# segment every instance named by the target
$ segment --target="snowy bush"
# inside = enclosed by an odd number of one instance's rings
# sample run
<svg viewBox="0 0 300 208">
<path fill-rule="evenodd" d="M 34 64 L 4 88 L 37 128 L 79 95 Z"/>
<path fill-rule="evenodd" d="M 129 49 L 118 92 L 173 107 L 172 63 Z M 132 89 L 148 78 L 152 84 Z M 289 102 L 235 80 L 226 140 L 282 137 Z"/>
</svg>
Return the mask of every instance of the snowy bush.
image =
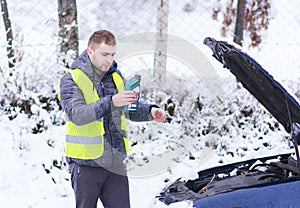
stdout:
<svg viewBox="0 0 300 208">
<path fill-rule="evenodd" d="M 180 162 L 185 158 L 196 161 L 203 159 L 203 150 L 208 148 L 214 150 L 220 158 L 227 156 L 240 158 L 249 155 L 258 155 L 267 151 L 277 149 L 290 149 L 292 145 L 288 139 L 289 137 L 283 128 L 263 106 L 233 78 L 221 80 L 223 96 L 214 97 L 201 81 L 186 77 L 177 80 L 180 84 L 175 84 L 163 91 L 151 88 L 143 87 L 141 102 L 158 103 L 167 113 L 168 118 L 166 123 L 145 122 L 139 123 L 128 121 L 128 125 L 131 150 L 126 162 L 129 170 L 149 164 L 153 160 L 161 158 L 162 162 L 167 155 L 172 157 L 167 166 Z M 40 77 L 38 81 L 31 77 L 29 81 L 19 82 L 19 80 L 30 76 L 24 73 L 22 76 L 18 75 L 18 81 L 14 82 L 16 77 L 6 76 L 2 72 L 3 85 L 1 86 L 3 94 L 1 107 L 6 117 L 15 123 L 15 128 L 12 132 L 12 137 L 17 151 L 21 152 L 23 156 L 30 155 L 33 141 L 30 135 L 38 135 L 48 134 L 55 126 L 64 127 L 64 114 L 57 101 L 57 97 L 58 75 Z M 54 184 L 59 183 L 61 177 L 68 181 L 67 177 L 58 176 L 62 170 L 66 174 L 67 168 L 64 159 L 64 134 L 62 130 L 56 137 L 49 137 L 42 141 L 44 150 L 52 157 L 44 160 L 39 158 L 38 165 L 51 179 Z M 293 87 L 292 91 L 297 93 L 298 85 L 288 81 L 288 86 Z M 46 84 L 51 80 L 52 84 Z"/>
<path fill-rule="evenodd" d="M 195 91 L 191 91 L 187 94 L 177 89 L 176 94 L 171 92 L 163 98 L 160 105 L 164 107 L 168 115 L 168 122 L 163 124 L 151 123 L 137 123 L 131 122 L 129 126 L 130 132 L 131 151 L 127 162 L 130 168 L 147 164 L 154 157 L 163 157 L 167 152 L 181 150 L 173 159 L 178 161 L 183 158 L 189 157 L 192 160 L 199 160 L 204 156 L 200 154 L 204 147 L 208 147 L 214 149 L 219 156 L 229 155 L 233 157 L 242 157 L 251 154 L 259 154 L 266 151 L 274 149 L 290 149 L 292 145 L 287 134 L 282 126 L 249 92 L 233 79 L 225 80 L 226 86 L 224 88 L 224 96 L 211 100 L 210 96 L 201 95 L 202 89 Z M 144 96 L 151 100 L 151 96 L 146 95 Z"/>
<path fill-rule="evenodd" d="M 37 57 L 37 61 L 33 61 L 31 57 L 28 58 L 17 64 L 15 68 L 12 72 L 7 69 L 0 71 L 0 77 L 2 84 L 0 87 L 2 94 L 1 101 L 1 108 L 7 115 L 11 119 L 15 119 L 20 114 L 26 114 L 30 120 L 36 123 L 30 126 L 32 133 L 39 133 L 47 129 L 48 125 L 50 124 L 60 125 L 64 123 L 64 119 L 57 99 L 57 95 L 59 79 L 63 70 L 57 65 L 53 68 L 47 66 L 47 64 L 54 60 L 43 60 L 42 57 Z M 40 66 L 44 66 L 44 70 L 39 69 Z M 33 64 L 29 64 L 30 60 Z M 45 73 L 45 70 L 50 72 Z M 46 64 L 45 66 L 41 64 Z"/>
</svg>

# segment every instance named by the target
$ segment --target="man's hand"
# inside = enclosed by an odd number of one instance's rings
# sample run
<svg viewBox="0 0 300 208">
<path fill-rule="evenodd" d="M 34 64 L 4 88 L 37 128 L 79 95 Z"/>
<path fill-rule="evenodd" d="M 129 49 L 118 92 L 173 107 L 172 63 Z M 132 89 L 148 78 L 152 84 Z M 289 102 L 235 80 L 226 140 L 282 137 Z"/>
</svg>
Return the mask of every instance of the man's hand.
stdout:
<svg viewBox="0 0 300 208">
<path fill-rule="evenodd" d="M 134 92 L 132 91 L 123 91 L 119 93 L 114 95 L 113 97 L 112 95 L 112 102 L 115 107 L 120 107 L 128 105 L 132 103 L 136 100 L 136 96 Z"/>
<path fill-rule="evenodd" d="M 153 107 L 151 109 L 151 114 L 155 121 L 158 122 L 165 122 L 166 120 L 166 116 L 165 111 L 159 108 Z"/>
</svg>

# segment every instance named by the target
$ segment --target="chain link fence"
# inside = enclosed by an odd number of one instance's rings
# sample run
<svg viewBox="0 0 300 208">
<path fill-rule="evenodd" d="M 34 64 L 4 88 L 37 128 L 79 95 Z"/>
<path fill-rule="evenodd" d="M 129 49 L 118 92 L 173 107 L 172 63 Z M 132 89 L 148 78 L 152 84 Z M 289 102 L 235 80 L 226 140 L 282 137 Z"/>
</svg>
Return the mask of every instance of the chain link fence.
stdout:
<svg viewBox="0 0 300 208">
<path fill-rule="evenodd" d="M 55 57 L 58 49 L 57 35 L 58 25 L 57 2 L 53 1 L 44 2 L 33 0 L 29 2 L 19 0 L 7 1 L 9 14 L 12 25 L 12 29 L 14 36 L 14 43 L 19 62 L 23 62 L 22 67 L 27 69 L 32 68 L 41 71 L 51 71 L 57 68 Z M 80 44 L 81 50 L 85 47 L 86 41 L 92 32 L 99 29 L 108 29 L 114 32 L 118 38 L 129 35 L 147 32 L 157 32 L 157 14 L 158 8 L 163 1 L 160 0 L 152 1 L 148 0 L 116 1 L 106 1 L 88 2 L 77 0 L 79 37 L 82 41 Z M 269 12 L 270 22 L 267 30 L 262 32 L 262 42 L 256 49 L 250 49 L 260 61 L 267 66 L 275 60 L 280 68 L 293 67 L 297 69 L 300 67 L 297 59 L 293 59 L 289 54 L 299 54 L 300 42 L 295 31 L 300 25 L 299 11 L 293 8 L 299 8 L 300 4 L 297 0 L 290 0 L 286 2 L 270 1 L 271 8 Z M 166 10 L 168 16 L 166 20 L 167 26 L 166 30 L 168 34 L 174 35 L 184 39 L 193 44 L 200 47 L 205 36 L 219 37 L 221 33 L 222 22 L 226 21 L 220 16 L 213 22 L 213 12 L 217 9 L 224 13 L 226 12 L 226 7 L 230 2 L 237 3 L 237 1 L 223 0 L 190 0 L 188 1 L 176 0 L 171 1 L 164 1 L 168 3 Z M 0 37 L 1 55 L 0 61 L 3 71 L 7 65 L 6 50 L 7 44 L 3 22 L 0 26 L 1 33 Z M 233 27 L 227 34 L 227 38 L 233 40 Z M 247 44 L 243 47 L 247 48 Z"/>
<path fill-rule="evenodd" d="M 218 10 L 222 13 L 226 13 L 226 6 L 231 3 L 236 7 L 237 0 L 191 0 L 187 1 L 177 0 L 166 1 L 158 0 L 152 1 L 148 0 L 116 1 L 104 1 L 88 2 L 81 0 L 77 1 L 78 15 L 78 23 L 80 43 L 81 50 L 85 48 L 87 39 L 93 31 L 100 29 L 108 29 L 112 31 L 116 34 L 117 38 L 138 33 L 151 32 L 157 32 L 157 12 L 160 4 L 169 2 L 165 11 L 168 16 L 166 19 L 167 28 L 164 30 L 169 34 L 179 37 L 193 44 L 198 47 L 202 46 L 203 39 L 208 36 L 217 37 L 221 36 L 222 23 L 225 21 L 221 15 L 213 21 L 214 11 Z M 38 71 L 52 71 L 58 68 L 56 64 L 56 58 L 58 45 L 57 36 L 58 26 L 57 1 L 52 1 L 44 2 L 33 0 L 29 2 L 18 0 L 7 1 L 9 14 L 12 25 L 12 29 L 14 37 L 14 43 L 18 60 L 21 64 L 21 68 L 34 68 Z M 287 66 L 299 69 L 299 62 L 291 54 L 299 54 L 300 42 L 297 36 L 297 29 L 300 23 L 299 11 L 294 8 L 299 8 L 300 4 L 297 0 L 290 0 L 286 2 L 270 1 L 271 7 L 269 11 L 270 22 L 266 31 L 262 31 L 262 43 L 256 48 L 249 48 L 262 64 L 268 66 L 271 62 L 274 67 L 274 60 L 278 63 L 278 67 L 288 69 Z M 2 22 L 0 26 L 1 33 L 0 37 L 1 55 L 0 61 L 2 70 L 5 70 L 7 64 L 6 49 L 7 46 L 6 33 Z M 233 40 L 233 24 L 227 33 L 227 38 Z M 249 47 L 247 34 L 244 34 L 245 38 L 245 48 Z"/>
<path fill-rule="evenodd" d="M 118 0 L 113 1 L 103 0 L 90 2 L 78 0 L 77 5 L 78 12 L 79 54 L 86 48 L 88 38 L 93 32 L 100 29 L 106 29 L 113 31 L 120 43 L 127 39 L 133 42 L 142 42 L 145 47 L 149 39 L 150 47 L 142 48 L 145 53 L 134 56 L 136 60 L 131 62 L 129 52 L 120 52 L 120 65 L 125 68 L 124 75 L 130 70 L 139 70 L 143 68 L 154 68 L 162 64 L 156 62 L 159 55 L 177 50 L 187 50 L 175 41 L 185 40 L 191 51 L 186 55 L 195 56 L 193 60 L 198 60 L 198 54 L 192 52 L 193 47 L 203 52 L 209 58 L 212 52 L 203 45 L 204 38 L 209 36 L 218 39 L 224 31 L 221 30 L 224 24 L 236 19 L 226 19 L 227 9 L 231 3 L 234 9 L 238 0 L 132 0 L 128 1 Z M 56 96 L 59 79 L 65 68 L 58 60 L 59 51 L 58 22 L 58 10 L 56 1 L 43 1 L 33 0 L 29 1 L 15 0 L 11 1 L 7 0 L 8 10 L 14 37 L 14 47 L 17 60 L 17 64 L 14 73 L 8 66 L 6 32 L 4 26 L 0 23 L 0 54 L 0 79 L 4 81 L 4 86 L 0 86 L 1 97 L 13 94 L 24 100 L 32 99 L 33 93 L 39 96 Z M 256 48 L 250 47 L 251 43 L 248 32 L 244 32 L 244 42 L 243 47 L 271 74 L 280 75 L 279 79 L 298 79 L 297 75 L 300 65 L 296 54 L 300 54 L 300 42 L 298 38 L 298 29 L 300 25 L 300 11 L 294 8 L 300 8 L 300 2 L 295 0 L 287 1 L 269 1 L 271 7 L 268 11 L 269 23 L 266 30 L 260 30 L 261 42 Z M 175 56 L 177 67 L 170 69 L 173 74 L 187 73 L 187 65 L 191 64 Z M 229 24 L 226 34 L 228 40 L 233 40 L 234 24 Z M 211 117 L 217 118 L 212 110 L 207 113 L 207 128 L 210 127 Z M 199 91 L 203 92 L 202 85 L 196 85 L 189 89 L 194 92 Z M 217 72 L 226 70 L 213 60 Z M 164 39 L 167 33 L 169 40 L 160 47 L 156 48 Z M 168 65 L 175 57 L 170 57 L 165 64 L 168 71 Z M 185 85 L 191 80 L 178 80 L 184 83 L 178 87 Z M 183 92 L 177 104 L 186 98 Z M 192 109 L 181 109 L 184 111 L 192 113 Z M 180 126 L 178 126 L 178 134 L 174 141 L 178 140 Z M 173 92 L 178 93 L 177 88 L 172 88 Z M 169 44 L 164 48 L 166 43 L 173 43 L 171 48 Z M 197 67 L 207 67 L 199 63 Z M 23 93 L 27 90 L 32 93 Z M 164 146 L 158 143 L 157 147 Z M 207 94 L 212 93 L 213 88 Z M 39 104 L 39 100 L 33 102 Z M 190 121 L 192 117 L 186 117 Z M 144 157 L 140 159 L 144 163 Z M 160 54 L 156 52 L 162 50 Z M 127 62 L 123 61 L 127 57 Z"/>
<path fill-rule="evenodd" d="M 191 0 L 187 1 L 177 0 L 138 0 L 124 1 L 120 0 L 112 1 L 105 0 L 89 2 L 77 0 L 79 41 L 79 54 L 86 48 L 88 38 L 95 31 L 101 29 L 108 29 L 115 33 L 120 44 L 125 39 L 135 43 L 142 42 L 144 47 L 149 42 L 150 47 L 142 49 L 149 55 L 145 58 L 144 54 L 135 57 L 135 62 L 123 62 L 124 58 L 129 56 L 130 50 L 123 52 L 118 51 L 121 65 L 126 69 L 122 72 L 126 75 L 127 71 L 148 68 L 165 67 L 174 74 L 181 73 L 186 73 L 187 65 L 191 64 L 177 58 L 176 67 L 168 69 L 168 65 L 174 57 L 168 58 L 167 63 L 159 62 L 159 57 L 172 51 L 179 51 L 193 57 L 197 61 L 198 55 L 192 52 L 192 46 L 204 52 L 207 57 L 211 57 L 211 51 L 203 45 L 204 38 L 208 36 L 217 38 L 226 33 L 227 39 L 232 41 L 234 34 L 234 23 L 237 4 L 238 0 Z M 3 83 L 0 87 L 2 97 L 16 97 L 22 100 L 34 100 L 33 103 L 37 103 L 44 96 L 56 96 L 57 92 L 59 79 L 65 68 L 58 60 L 60 46 L 58 34 L 58 3 L 54 1 L 42 1 L 35 0 L 27 1 L 17 0 L 11 1 L 7 0 L 7 8 L 13 34 L 13 42 L 17 63 L 15 69 L 8 68 L 7 47 L 7 38 L 2 16 L 1 15 L 0 34 L 0 75 Z M 298 30 L 300 23 L 300 11 L 294 8 L 299 8 L 300 4 L 299 0 L 291 0 L 284 2 L 265 0 L 247 0 L 246 10 L 250 8 L 259 11 L 257 21 L 265 19 L 259 19 L 259 14 L 268 16 L 268 22 L 263 22 L 266 28 L 258 31 L 261 37 L 261 43 L 255 48 L 251 47 L 250 33 L 245 30 L 243 47 L 267 70 L 273 75 L 280 75 L 279 79 L 298 79 L 297 74 L 300 66 L 297 54 L 300 54 L 300 42 L 298 38 Z M 215 70 L 229 73 L 213 60 L 212 64 L 216 65 Z M 266 11 L 260 6 L 265 2 L 269 3 Z M 205 68 L 206 66 L 199 59 L 198 68 Z M 185 46 L 175 43 L 182 40 L 186 42 Z M 72 62 L 72 55 L 66 58 Z M 34 92 L 38 99 L 32 98 Z M 205 73 L 202 69 L 197 74 Z"/>
</svg>

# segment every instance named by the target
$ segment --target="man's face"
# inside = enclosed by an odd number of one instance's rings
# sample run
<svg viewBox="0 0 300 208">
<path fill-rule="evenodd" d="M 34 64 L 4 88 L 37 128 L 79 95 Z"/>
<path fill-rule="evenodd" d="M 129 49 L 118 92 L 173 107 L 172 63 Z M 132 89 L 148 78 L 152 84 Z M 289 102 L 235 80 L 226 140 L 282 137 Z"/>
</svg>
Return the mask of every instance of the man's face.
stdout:
<svg viewBox="0 0 300 208">
<path fill-rule="evenodd" d="M 88 53 L 92 63 L 96 69 L 96 73 L 101 74 L 108 71 L 113 62 L 114 57 L 116 50 L 116 46 L 106 45 L 108 44 L 102 43 L 94 50 L 89 47 L 88 49 Z"/>
</svg>

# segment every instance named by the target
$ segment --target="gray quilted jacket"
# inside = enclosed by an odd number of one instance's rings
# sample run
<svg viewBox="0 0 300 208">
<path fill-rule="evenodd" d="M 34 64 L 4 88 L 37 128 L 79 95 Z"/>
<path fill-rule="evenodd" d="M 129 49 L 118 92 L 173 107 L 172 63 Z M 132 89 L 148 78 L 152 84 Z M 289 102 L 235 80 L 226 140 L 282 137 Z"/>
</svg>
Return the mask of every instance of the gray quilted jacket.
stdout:
<svg viewBox="0 0 300 208">
<path fill-rule="evenodd" d="M 88 76 L 92 81 L 95 88 L 90 90 L 97 90 L 100 100 L 94 103 L 86 105 L 80 90 L 73 80 L 70 73 L 65 74 L 61 79 L 60 86 L 60 99 L 62 107 L 66 113 L 67 119 L 68 119 L 77 125 L 83 125 L 99 119 L 103 117 L 105 134 L 104 135 L 104 153 L 100 158 L 93 160 L 84 160 L 67 157 L 67 162 L 70 163 L 75 162 L 81 165 L 91 166 L 95 167 L 99 166 L 104 167 L 111 167 L 121 165 L 126 157 L 126 154 L 123 139 L 120 129 L 120 123 L 121 109 L 117 108 L 112 105 L 112 96 L 118 92 L 113 82 L 111 74 L 116 71 L 118 73 L 123 77 L 121 73 L 117 68 L 117 64 L 115 61 L 108 72 L 100 76 L 94 72 L 92 64 L 85 50 L 74 62 L 72 65 L 72 69 L 79 68 L 88 75 Z M 150 113 L 151 107 L 156 105 L 152 105 L 139 103 L 139 106 L 137 111 L 133 113 L 129 113 L 126 117 L 133 121 L 149 121 L 153 119 Z"/>
</svg>

